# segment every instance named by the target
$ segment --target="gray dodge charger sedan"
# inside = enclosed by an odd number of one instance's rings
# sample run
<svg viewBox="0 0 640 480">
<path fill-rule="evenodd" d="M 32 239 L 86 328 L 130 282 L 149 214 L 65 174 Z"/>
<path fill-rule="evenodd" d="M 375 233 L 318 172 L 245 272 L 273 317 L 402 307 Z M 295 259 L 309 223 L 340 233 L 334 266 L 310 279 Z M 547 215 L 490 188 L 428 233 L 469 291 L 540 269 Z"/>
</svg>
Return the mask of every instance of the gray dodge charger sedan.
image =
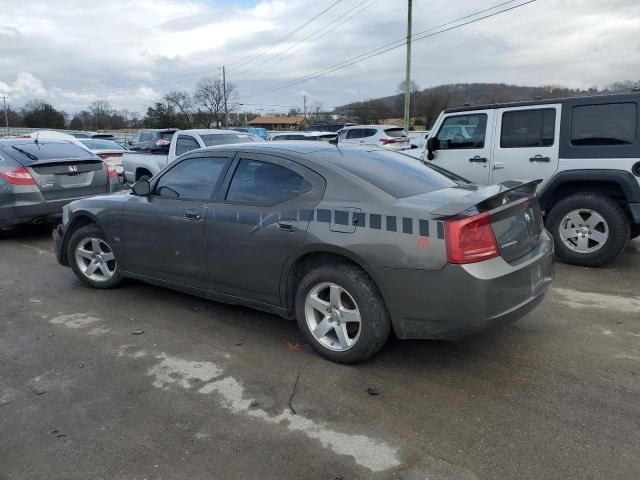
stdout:
<svg viewBox="0 0 640 480">
<path fill-rule="evenodd" d="M 83 282 L 97 288 L 112 288 L 126 276 L 223 302 L 249 306 L 296 320 L 311 345 L 322 355 L 337 362 L 350 363 L 366 359 L 382 348 L 392 329 L 398 338 L 460 339 L 519 318 L 540 302 L 552 279 L 552 241 L 543 227 L 535 190 L 536 182 L 481 186 L 470 184 L 446 171 L 437 170 L 403 154 L 376 148 L 342 148 L 303 142 L 225 145 L 188 152 L 148 181 L 136 182 L 132 192 L 76 200 L 64 208 L 63 222 L 54 232 L 58 262 L 71 268 Z"/>
</svg>

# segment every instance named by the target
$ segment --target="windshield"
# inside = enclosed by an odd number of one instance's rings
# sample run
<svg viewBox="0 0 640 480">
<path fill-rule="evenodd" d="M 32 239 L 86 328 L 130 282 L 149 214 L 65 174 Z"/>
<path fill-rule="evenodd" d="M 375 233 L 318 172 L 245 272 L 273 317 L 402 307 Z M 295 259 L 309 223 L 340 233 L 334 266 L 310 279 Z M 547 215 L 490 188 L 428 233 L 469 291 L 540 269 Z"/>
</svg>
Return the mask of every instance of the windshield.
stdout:
<svg viewBox="0 0 640 480">
<path fill-rule="evenodd" d="M 93 139 L 82 139 L 81 142 L 88 148 L 92 150 L 126 150 L 116 142 L 111 140 Z"/>
<path fill-rule="evenodd" d="M 343 149 L 343 156 L 331 157 L 331 162 L 363 179 L 383 191 L 396 198 L 405 198 L 459 185 L 460 181 L 457 177 L 437 170 L 412 157 L 388 150 L 351 150 Z"/>
<path fill-rule="evenodd" d="M 210 146 L 230 144 L 241 143 L 251 141 L 250 137 L 248 135 L 239 133 L 238 134 L 226 133 L 222 133 L 218 134 L 212 134 L 200 135 L 200 137 L 206 146 Z"/>
<path fill-rule="evenodd" d="M 12 156 L 20 156 L 20 162 L 30 161 L 35 162 L 41 160 L 65 159 L 78 158 L 93 158 L 92 154 L 78 145 L 63 142 L 55 143 L 48 143 L 44 140 L 37 143 L 35 141 L 28 143 L 12 144 Z"/>
</svg>

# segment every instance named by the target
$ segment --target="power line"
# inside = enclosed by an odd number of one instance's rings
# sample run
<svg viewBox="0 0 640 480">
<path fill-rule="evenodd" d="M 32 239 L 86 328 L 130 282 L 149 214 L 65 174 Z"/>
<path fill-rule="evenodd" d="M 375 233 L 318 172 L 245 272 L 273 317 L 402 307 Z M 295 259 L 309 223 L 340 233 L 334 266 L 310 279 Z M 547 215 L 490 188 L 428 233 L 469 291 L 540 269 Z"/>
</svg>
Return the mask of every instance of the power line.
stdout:
<svg viewBox="0 0 640 480">
<path fill-rule="evenodd" d="M 346 68 L 354 64 L 383 54 L 400 47 L 406 44 L 406 39 L 404 39 L 369 51 L 347 60 L 319 70 L 308 75 L 274 88 L 269 89 L 239 98 L 239 100 L 245 98 L 249 98 L 284 89 L 328 74 L 341 69 Z M 436 26 L 413 35 L 412 40 L 417 41 L 447 32 L 510 11 L 535 2 L 536 0 L 529 0 L 523 3 L 488 14 L 429 34 L 423 33 L 430 31 L 458 22 L 463 19 L 473 17 L 483 12 L 496 9 L 501 5 L 512 3 L 517 0 L 512 0 L 495 6 L 440 25 Z"/>
</svg>

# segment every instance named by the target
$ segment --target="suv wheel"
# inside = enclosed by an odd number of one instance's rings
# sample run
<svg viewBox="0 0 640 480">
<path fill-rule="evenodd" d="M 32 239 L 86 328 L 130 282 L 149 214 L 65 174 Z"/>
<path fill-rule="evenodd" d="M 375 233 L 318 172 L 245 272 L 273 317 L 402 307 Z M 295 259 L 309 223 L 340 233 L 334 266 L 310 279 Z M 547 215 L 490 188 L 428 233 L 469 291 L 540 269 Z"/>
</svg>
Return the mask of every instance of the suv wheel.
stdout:
<svg viewBox="0 0 640 480">
<path fill-rule="evenodd" d="M 121 282 L 122 278 L 118 271 L 118 265 L 112 249 L 101 229 L 95 224 L 80 228 L 73 233 L 69 241 L 67 253 L 67 257 L 74 273 L 86 284 L 95 288 L 113 288 Z"/>
<path fill-rule="evenodd" d="M 621 207 L 612 199 L 603 195 L 592 193 L 581 193 L 569 196 L 561 200 L 551 209 L 546 222 L 548 228 L 554 237 L 556 255 L 567 263 L 584 266 L 601 266 L 613 260 L 625 249 L 630 237 L 630 227 L 628 219 Z"/>
<path fill-rule="evenodd" d="M 368 276 L 359 268 L 345 264 L 330 264 L 313 269 L 304 276 L 297 290 L 295 301 L 296 316 L 299 327 L 315 350 L 326 358 L 339 363 L 355 363 L 371 357 L 385 344 L 390 332 L 390 323 L 386 310 L 379 292 Z"/>
</svg>

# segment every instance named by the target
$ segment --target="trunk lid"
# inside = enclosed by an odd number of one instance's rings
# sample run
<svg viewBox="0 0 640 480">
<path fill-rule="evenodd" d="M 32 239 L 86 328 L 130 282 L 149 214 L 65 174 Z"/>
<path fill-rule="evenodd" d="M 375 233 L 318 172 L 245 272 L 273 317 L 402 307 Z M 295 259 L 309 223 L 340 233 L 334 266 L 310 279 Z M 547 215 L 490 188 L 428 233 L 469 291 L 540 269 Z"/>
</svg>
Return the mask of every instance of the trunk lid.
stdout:
<svg viewBox="0 0 640 480">
<path fill-rule="evenodd" d="M 44 198 L 48 200 L 101 194 L 109 192 L 108 171 L 103 161 L 90 159 L 86 160 L 71 159 L 33 163 L 24 166 L 29 170 Z"/>
</svg>

